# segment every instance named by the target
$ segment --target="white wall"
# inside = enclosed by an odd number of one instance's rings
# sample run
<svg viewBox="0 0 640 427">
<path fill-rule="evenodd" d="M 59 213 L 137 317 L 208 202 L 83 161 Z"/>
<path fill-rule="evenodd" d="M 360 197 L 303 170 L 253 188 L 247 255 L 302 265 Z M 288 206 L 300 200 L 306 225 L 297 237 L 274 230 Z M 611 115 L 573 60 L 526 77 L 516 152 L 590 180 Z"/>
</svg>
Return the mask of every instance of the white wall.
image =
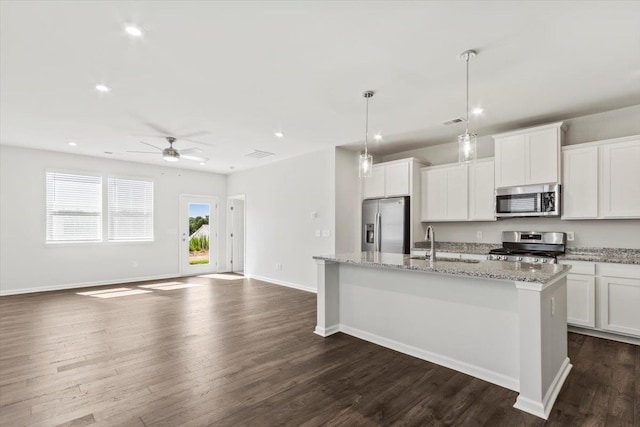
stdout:
<svg viewBox="0 0 640 427">
<path fill-rule="evenodd" d="M 463 242 L 501 243 L 501 231 L 515 230 L 558 231 L 575 231 L 575 241 L 569 242 L 569 246 L 580 247 L 615 247 L 640 249 L 640 220 L 599 220 L 565 221 L 554 219 L 519 218 L 492 222 L 469 222 L 433 223 L 438 240 L 444 241 Z M 567 127 L 563 145 L 570 145 L 618 137 L 640 134 L 640 104 L 631 107 L 564 120 Z M 382 162 L 409 157 L 416 157 L 433 165 L 447 164 L 457 162 L 457 143 L 454 142 L 397 153 L 382 157 Z M 494 156 L 494 141 L 490 136 L 478 137 L 478 158 L 490 157 Z M 483 236 L 480 240 L 476 236 L 478 231 L 482 231 Z"/>
<path fill-rule="evenodd" d="M 246 217 L 246 246 L 245 273 L 251 277 L 262 278 L 278 283 L 310 290 L 316 290 L 316 265 L 311 256 L 334 253 L 335 247 L 335 150 L 331 148 L 233 174 L 228 177 L 227 194 L 244 194 Z M 315 237 L 315 230 L 329 230 L 330 237 Z M 276 264 L 282 264 L 282 271 L 276 268 Z M 312 217 L 313 212 L 317 213 L 317 218 Z"/>
<path fill-rule="evenodd" d="M 106 159 L 6 146 L 0 146 L 0 292 L 4 294 L 106 283 L 115 283 L 150 277 L 172 277 L 180 275 L 179 258 L 179 194 L 195 194 L 219 197 L 220 212 L 224 213 L 226 189 L 226 176 Z M 102 243 L 45 245 L 45 172 L 47 168 L 74 171 L 153 178 L 154 182 L 154 243 Z M 224 240 L 219 238 L 218 250 L 224 263 Z M 223 236 L 226 218 L 223 213 L 219 217 L 220 231 Z"/>
<path fill-rule="evenodd" d="M 335 253 L 344 253 L 359 252 L 361 247 L 361 232 L 360 228 L 362 203 L 361 202 L 361 181 L 358 176 L 358 163 L 359 153 L 340 148 L 336 148 L 335 157 L 335 216 L 336 232 Z"/>
</svg>

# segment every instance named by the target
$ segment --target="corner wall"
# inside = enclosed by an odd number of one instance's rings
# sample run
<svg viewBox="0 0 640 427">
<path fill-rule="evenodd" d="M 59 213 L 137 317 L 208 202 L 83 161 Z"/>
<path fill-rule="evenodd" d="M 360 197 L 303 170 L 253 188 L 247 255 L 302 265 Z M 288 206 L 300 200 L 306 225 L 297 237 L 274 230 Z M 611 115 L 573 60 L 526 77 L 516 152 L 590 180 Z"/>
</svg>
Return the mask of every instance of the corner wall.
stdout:
<svg viewBox="0 0 640 427">
<path fill-rule="evenodd" d="M 179 194 L 193 194 L 219 197 L 219 232 L 222 237 L 225 231 L 226 176 L 172 168 L 69 154 L 0 145 L 0 293 L 6 294 L 114 283 L 180 275 L 179 206 Z M 154 179 L 154 242 L 126 243 L 45 244 L 45 172 L 47 168 L 73 171 L 150 178 Z M 219 264 L 224 267 L 224 239 L 218 239 Z"/>
<path fill-rule="evenodd" d="M 336 237 L 336 221 L 335 217 L 336 201 L 335 193 L 336 165 L 335 149 L 331 148 L 228 175 L 227 194 L 245 194 L 246 232 L 245 275 L 311 291 L 316 291 L 316 264 L 311 256 L 334 253 Z M 321 235 L 324 230 L 329 230 L 329 237 Z M 320 230 L 321 236 L 317 238 L 315 232 Z"/>
</svg>

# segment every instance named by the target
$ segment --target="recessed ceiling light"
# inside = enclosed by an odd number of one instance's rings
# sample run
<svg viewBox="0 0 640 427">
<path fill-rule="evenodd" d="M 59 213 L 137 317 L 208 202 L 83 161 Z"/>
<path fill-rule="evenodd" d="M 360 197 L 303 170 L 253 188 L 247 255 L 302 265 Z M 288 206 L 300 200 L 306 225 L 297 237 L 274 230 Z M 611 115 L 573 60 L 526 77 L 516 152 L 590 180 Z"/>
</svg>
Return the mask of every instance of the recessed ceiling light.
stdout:
<svg viewBox="0 0 640 427">
<path fill-rule="evenodd" d="M 69 144 L 67 145 L 72 146 L 77 146 L 77 143 L 71 141 L 67 143 Z"/>
<path fill-rule="evenodd" d="M 140 37 L 143 35 L 143 31 L 138 27 L 133 25 L 127 25 L 125 28 L 125 32 L 131 36 L 136 37 Z"/>
<path fill-rule="evenodd" d="M 381 141 L 383 137 L 382 136 L 380 133 L 374 135 L 374 140 L 377 141 Z"/>
<path fill-rule="evenodd" d="M 103 93 L 107 93 L 111 91 L 112 89 L 108 86 L 104 84 L 100 83 L 95 86 L 95 88 L 96 90 Z"/>
<path fill-rule="evenodd" d="M 477 107 L 473 109 L 472 112 L 475 115 L 479 115 L 483 113 L 484 109 L 481 107 Z"/>
<path fill-rule="evenodd" d="M 276 131 L 275 133 L 274 131 L 274 136 L 279 139 L 283 138 L 284 137 L 284 133 L 281 131 Z"/>
<path fill-rule="evenodd" d="M 200 165 L 205 165 L 205 162 L 200 162 Z"/>
</svg>

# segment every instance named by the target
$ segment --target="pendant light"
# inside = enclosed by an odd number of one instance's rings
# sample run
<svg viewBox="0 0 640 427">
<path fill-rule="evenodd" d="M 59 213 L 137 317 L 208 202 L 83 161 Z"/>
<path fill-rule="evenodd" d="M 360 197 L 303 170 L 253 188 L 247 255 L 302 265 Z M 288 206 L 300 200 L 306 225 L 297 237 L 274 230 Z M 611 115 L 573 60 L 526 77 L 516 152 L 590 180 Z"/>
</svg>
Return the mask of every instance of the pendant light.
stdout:
<svg viewBox="0 0 640 427">
<path fill-rule="evenodd" d="M 369 99 L 374 96 L 374 91 L 369 90 L 362 93 L 366 101 L 366 111 L 365 128 L 365 132 L 364 153 L 361 153 L 359 159 L 359 178 L 368 178 L 372 176 L 372 172 L 373 162 L 372 155 L 368 153 L 368 133 Z"/>
<path fill-rule="evenodd" d="M 459 163 L 466 163 L 475 160 L 477 155 L 477 135 L 473 133 L 469 133 L 469 61 L 474 58 L 478 53 L 474 50 L 468 50 L 460 53 L 460 59 L 466 61 L 466 113 L 465 117 L 466 129 L 464 134 L 458 136 L 458 153 Z"/>
</svg>

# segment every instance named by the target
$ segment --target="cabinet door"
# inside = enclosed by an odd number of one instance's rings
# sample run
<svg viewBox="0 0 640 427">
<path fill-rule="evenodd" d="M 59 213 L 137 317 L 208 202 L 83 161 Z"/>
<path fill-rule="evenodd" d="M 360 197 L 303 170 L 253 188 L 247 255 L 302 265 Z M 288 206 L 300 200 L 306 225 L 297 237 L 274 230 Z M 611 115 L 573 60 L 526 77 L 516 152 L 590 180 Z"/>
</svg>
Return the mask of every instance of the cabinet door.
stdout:
<svg viewBox="0 0 640 427">
<path fill-rule="evenodd" d="M 433 170 L 422 171 L 422 221 L 437 220 L 441 220 L 446 218 L 447 173 L 446 169 L 437 169 Z"/>
<path fill-rule="evenodd" d="M 622 218 L 640 217 L 640 140 L 604 145 L 600 147 L 602 165 L 601 169 L 602 183 L 601 194 L 602 205 L 601 213 L 603 217 Z"/>
<path fill-rule="evenodd" d="M 638 336 L 640 337 L 640 279 L 600 277 L 598 281 L 599 295 L 599 307 L 600 327 L 605 330 Z"/>
<path fill-rule="evenodd" d="M 595 327 L 595 277 L 591 276 L 574 274 L 567 275 L 567 323 L 578 326 Z"/>
<path fill-rule="evenodd" d="M 474 220 L 495 220 L 495 200 L 494 177 L 494 161 L 473 163 L 469 165 L 469 219 Z"/>
<path fill-rule="evenodd" d="M 558 133 L 558 129 L 548 129 L 530 133 L 526 135 L 527 143 L 527 161 L 525 166 L 527 174 L 526 185 L 533 184 L 556 183 L 559 181 L 558 168 L 560 145 Z"/>
<path fill-rule="evenodd" d="M 389 197 L 394 196 L 401 196 L 410 195 L 410 165 L 407 161 L 406 163 L 387 165 L 385 168 L 385 196 Z"/>
<path fill-rule="evenodd" d="M 495 184 L 497 188 L 509 186 L 526 185 L 526 173 L 525 169 L 526 155 L 526 142 L 525 135 L 514 136 L 496 139 L 495 144 Z"/>
<path fill-rule="evenodd" d="M 377 198 L 385 196 L 385 171 L 384 164 L 380 166 L 373 166 L 372 172 L 372 176 L 368 178 L 363 178 L 364 186 L 364 198 Z"/>
<path fill-rule="evenodd" d="M 446 169 L 447 178 L 446 189 L 446 220 L 466 220 L 468 217 L 468 169 L 465 164 Z"/>
<path fill-rule="evenodd" d="M 563 211 L 563 218 L 596 218 L 598 215 L 598 147 L 595 146 L 586 148 L 567 150 L 563 152 L 563 187 L 562 191 L 563 203 L 562 207 Z"/>
</svg>

